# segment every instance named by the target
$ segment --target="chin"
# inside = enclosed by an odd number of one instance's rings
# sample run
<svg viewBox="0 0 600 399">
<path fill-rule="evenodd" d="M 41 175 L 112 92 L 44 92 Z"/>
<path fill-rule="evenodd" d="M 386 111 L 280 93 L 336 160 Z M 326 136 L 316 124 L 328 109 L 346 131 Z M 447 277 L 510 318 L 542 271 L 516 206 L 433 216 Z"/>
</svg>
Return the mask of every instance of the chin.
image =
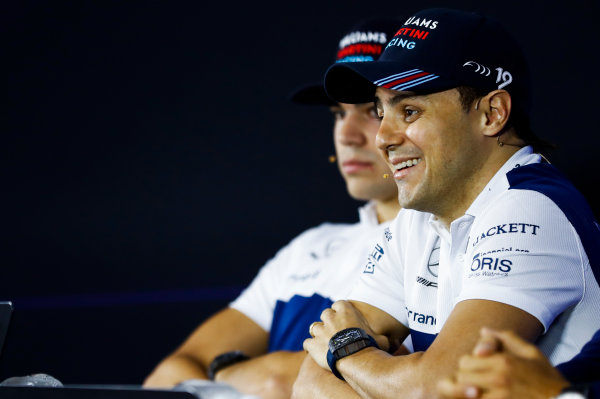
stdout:
<svg viewBox="0 0 600 399">
<path fill-rule="evenodd" d="M 402 208 L 414 210 L 422 212 L 433 213 L 434 209 L 430 206 L 429 207 L 427 202 L 414 197 L 405 197 L 407 196 L 402 197 L 398 196 L 398 202 Z"/>
<path fill-rule="evenodd" d="M 369 185 L 363 184 L 347 184 L 347 190 L 349 194 L 353 199 L 357 200 L 366 201 L 379 199 L 381 200 L 385 200 L 393 198 L 396 196 L 396 191 L 393 190 L 393 186 L 391 190 L 387 185 L 376 184 L 374 183 Z"/>
<path fill-rule="evenodd" d="M 348 193 L 353 199 L 363 201 L 367 201 L 372 199 L 373 197 L 372 193 L 368 190 L 366 190 L 363 188 L 352 187 L 348 184 L 347 189 Z"/>
<path fill-rule="evenodd" d="M 402 195 L 402 191 L 399 191 L 398 197 L 398 201 L 401 207 L 404 208 L 409 209 L 420 210 L 418 201 L 415 200 L 415 198 L 406 194 Z"/>
</svg>

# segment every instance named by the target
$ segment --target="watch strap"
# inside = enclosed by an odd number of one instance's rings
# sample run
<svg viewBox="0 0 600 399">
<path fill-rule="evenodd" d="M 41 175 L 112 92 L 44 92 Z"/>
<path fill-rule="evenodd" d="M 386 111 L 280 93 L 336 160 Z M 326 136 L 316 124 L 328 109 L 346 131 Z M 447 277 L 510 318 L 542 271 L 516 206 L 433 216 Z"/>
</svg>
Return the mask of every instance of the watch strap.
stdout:
<svg viewBox="0 0 600 399">
<path fill-rule="evenodd" d="M 327 362 L 333 374 L 340 380 L 346 381 L 337 369 L 336 364 L 338 360 L 355 353 L 365 348 L 372 347 L 379 349 L 379 347 L 374 338 L 362 330 L 357 328 L 364 336 L 348 343 L 334 351 L 332 349 L 332 344 L 327 352 Z"/>
<path fill-rule="evenodd" d="M 236 363 L 250 359 L 249 356 L 238 350 L 224 353 L 215 357 L 209 365 L 208 370 L 208 376 L 210 380 L 214 380 L 216 373 L 221 370 Z"/>
</svg>

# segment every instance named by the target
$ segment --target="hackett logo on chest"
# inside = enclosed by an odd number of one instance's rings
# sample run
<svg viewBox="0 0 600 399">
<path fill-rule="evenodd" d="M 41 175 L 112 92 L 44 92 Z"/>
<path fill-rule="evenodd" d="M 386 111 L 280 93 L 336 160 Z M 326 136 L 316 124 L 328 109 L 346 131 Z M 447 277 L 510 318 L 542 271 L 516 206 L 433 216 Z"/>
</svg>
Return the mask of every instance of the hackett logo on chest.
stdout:
<svg viewBox="0 0 600 399">
<path fill-rule="evenodd" d="M 507 234 L 521 234 L 536 235 L 540 229 L 539 225 L 530 224 L 526 223 L 508 223 L 494 226 L 487 229 L 487 230 L 476 235 L 472 245 L 474 247 L 479 243 L 488 238 L 496 235 Z"/>
</svg>

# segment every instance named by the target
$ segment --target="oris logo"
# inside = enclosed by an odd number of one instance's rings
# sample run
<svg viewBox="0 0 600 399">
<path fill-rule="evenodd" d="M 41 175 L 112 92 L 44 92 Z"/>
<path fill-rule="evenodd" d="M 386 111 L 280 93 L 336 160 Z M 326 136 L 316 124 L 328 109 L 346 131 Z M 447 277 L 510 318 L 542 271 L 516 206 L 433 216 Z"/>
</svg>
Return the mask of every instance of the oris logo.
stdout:
<svg viewBox="0 0 600 399">
<path fill-rule="evenodd" d="M 507 273 L 511 271 L 512 262 L 507 259 L 496 258 L 490 257 L 479 257 L 478 253 L 473 259 L 471 266 L 471 271 L 475 272 L 478 271 L 497 271 Z"/>
</svg>

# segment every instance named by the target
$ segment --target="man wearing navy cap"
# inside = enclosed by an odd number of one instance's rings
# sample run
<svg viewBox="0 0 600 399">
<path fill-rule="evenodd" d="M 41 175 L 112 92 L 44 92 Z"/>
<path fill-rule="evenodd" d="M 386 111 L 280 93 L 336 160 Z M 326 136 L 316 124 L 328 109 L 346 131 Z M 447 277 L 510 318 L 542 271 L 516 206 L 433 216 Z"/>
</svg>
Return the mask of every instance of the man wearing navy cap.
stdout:
<svg viewBox="0 0 600 399">
<path fill-rule="evenodd" d="M 322 321 L 311 324 L 311 336 L 303 345 L 309 354 L 294 386 L 295 397 L 333 397 L 406 398 L 436 397 L 436 382 L 456 370 L 460 356 L 468 353 L 478 340 L 481 326 L 510 331 L 539 346 L 554 365 L 571 359 L 600 327 L 600 289 L 594 274 L 600 264 L 600 228 L 582 194 L 539 153 L 547 145 L 528 127 L 531 103 L 527 65 L 518 45 L 497 21 L 478 14 L 450 9 L 426 9 L 409 18 L 398 30 L 377 62 L 331 66 L 325 75 L 325 88 L 331 98 L 350 103 L 374 100 L 381 120 L 376 144 L 392 170 L 402 210 L 380 238 L 347 301 L 338 301 L 321 314 Z M 386 352 L 410 333 L 416 353 L 393 358 Z"/>
<path fill-rule="evenodd" d="M 319 317 L 322 310 L 330 306 L 335 300 L 345 298 L 371 248 L 371 244 L 399 211 L 396 186 L 392 179 L 383 178 L 390 170 L 376 148 L 375 137 L 380 124 L 372 101 L 362 104 L 339 104 L 328 97 L 321 81 L 294 92 L 291 99 L 294 103 L 329 106 L 334 116 L 334 139 L 337 163 L 352 198 L 367 202 L 359 210 L 360 222 L 353 224 L 339 224 L 325 223 L 304 232 L 279 251 L 261 270 L 249 287 L 228 307 L 201 324 L 174 353 L 161 362 L 145 382 L 145 387 L 172 386 L 181 382 L 208 378 L 227 383 L 246 393 L 257 394 L 264 398 L 289 397 L 293 381 L 306 354 L 302 349 L 303 340 L 308 337 L 308 326 Z M 341 40 L 335 58 L 337 63 L 365 63 L 376 60 L 401 20 L 390 18 L 373 18 L 364 20 L 350 29 Z"/>
</svg>

